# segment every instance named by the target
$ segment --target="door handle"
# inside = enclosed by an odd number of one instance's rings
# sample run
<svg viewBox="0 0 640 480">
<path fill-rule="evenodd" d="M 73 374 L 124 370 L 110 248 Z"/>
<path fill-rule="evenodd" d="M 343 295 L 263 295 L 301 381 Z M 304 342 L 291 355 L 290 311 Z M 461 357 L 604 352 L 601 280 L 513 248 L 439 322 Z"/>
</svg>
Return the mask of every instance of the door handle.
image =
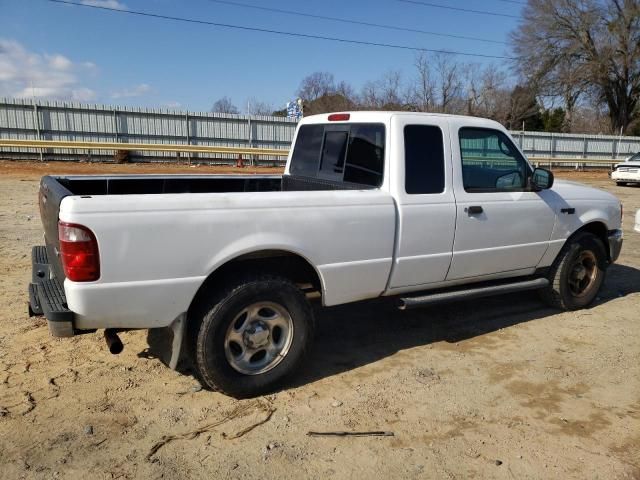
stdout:
<svg viewBox="0 0 640 480">
<path fill-rule="evenodd" d="M 472 215 L 479 214 L 483 213 L 483 208 L 480 206 L 470 206 L 466 209 L 469 215 Z"/>
</svg>

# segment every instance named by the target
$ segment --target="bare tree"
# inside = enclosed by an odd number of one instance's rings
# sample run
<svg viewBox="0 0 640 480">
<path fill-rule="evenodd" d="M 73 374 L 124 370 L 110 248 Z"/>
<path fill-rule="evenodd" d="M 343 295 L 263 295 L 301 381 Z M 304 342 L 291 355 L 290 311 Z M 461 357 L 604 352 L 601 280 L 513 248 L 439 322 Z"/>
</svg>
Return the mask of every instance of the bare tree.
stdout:
<svg viewBox="0 0 640 480">
<path fill-rule="evenodd" d="M 507 86 L 507 75 L 493 64 L 483 67 L 477 64 L 467 64 L 459 63 L 453 58 L 444 54 L 431 56 L 421 52 L 415 58 L 414 65 L 416 74 L 410 87 L 410 108 L 415 111 L 435 111 L 447 113 L 464 113 L 468 115 L 487 117 L 504 123 L 508 116 L 511 90 Z"/>
<path fill-rule="evenodd" d="M 326 72 L 314 72 L 303 79 L 297 93 L 298 97 L 306 101 L 314 101 L 321 97 L 335 92 L 336 88 L 333 74 Z"/>
<path fill-rule="evenodd" d="M 582 106 L 579 106 L 574 109 L 571 126 L 574 133 L 604 134 L 609 132 L 610 128 L 610 124 L 607 113 L 598 107 L 594 108 Z"/>
<path fill-rule="evenodd" d="M 343 99 L 342 104 L 338 106 L 340 110 L 352 110 L 359 109 L 360 100 L 353 87 L 348 83 L 344 81 L 340 81 L 336 86 L 335 93 L 338 97 Z"/>
<path fill-rule="evenodd" d="M 503 124 L 507 122 L 511 92 L 507 85 L 507 77 L 505 73 L 490 66 L 485 69 L 482 76 L 482 86 L 481 115 L 495 120 Z"/>
<path fill-rule="evenodd" d="M 345 97 L 346 98 L 353 99 L 357 98 L 354 90 L 352 86 L 348 83 L 344 81 L 340 81 L 336 86 L 335 88 L 335 92 Z"/>
<path fill-rule="evenodd" d="M 266 102 L 261 101 L 254 97 L 250 97 L 246 102 L 247 106 L 247 115 L 260 115 L 267 116 L 272 115 L 274 109 L 272 105 Z"/>
<path fill-rule="evenodd" d="M 353 89 L 349 84 L 343 81 L 336 84 L 333 74 L 326 72 L 314 72 L 303 79 L 298 90 L 297 94 L 303 101 L 305 115 L 339 111 L 352 110 L 358 108 L 358 101 Z"/>
<path fill-rule="evenodd" d="M 363 85 L 360 96 L 360 106 L 364 109 L 373 110 L 377 110 L 382 108 L 382 96 L 379 90 L 379 86 L 378 82 L 368 81 Z"/>
<path fill-rule="evenodd" d="M 463 66 L 463 72 L 465 80 L 466 100 L 466 114 L 471 116 L 482 115 L 482 107 L 481 106 L 483 93 L 482 84 L 482 72 L 481 67 L 477 64 L 468 64 Z"/>
<path fill-rule="evenodd" d="M 540 84 L 551 83 L 560 89 L 567 105 L 567 110 L 573 110 L 583 89 L 590 90 L 594 97 L 607 106 L 611 128 L 615 131 L 626 130 L 637 114 L 640 92 L 640 0 L 529 0 L 523 12 L 522 21 L 512 35 L 516 57 L 516 67 L 522 76 Z"/>
<path fill-rule="evenodd" d="M 383 110 L 402 110 L 405 106 L 407 94 L 403 92 L 402 77 L 401 73 L 398 71 L 387 71 L 379 81 L 379 86 Z"/>
<path fill-rule="evenodd" d="M 341 93 L 333 92 L 320 97 L 312 101 L 304 102 L 304 115 L 310 115 L 322 113 L 346 111 L 355 110 L 357 107 L 356 103 L 351 99 L 342 95 Z"/>
<path fill-rule="evenodd" d="M 465 88 L 467 101 L 466 112 L 469 115 L 479 116 L 489 118 L 505 123 L 508 119 L 511 91 L 507 87 L 506 74 L 498 69 L 493 65 L 488 65 L 484 69 L 474 64 L 465 66 L 466 80 Z"/>
<path fill-rule="evenodd" d="M 437 80 L 437 85 L 436 89 L 439 103 L 439 110 L 443 113 L 454 113 L 454 109 L 456 102 L 461 100 L 462 86 L 462 82 L 460 72 L 461 68 L 459 64 L 454 60 L 452 56 L 444 54 L 437 54 L 435 57 L 435 69 Z"/>
<path fill-rule="evenodd" d="M 360 98 L 360 107 L 364 109 L 385 110 L 390 111 L 411 109 L 410 104 L 412 97 L 412 90 L 404 86 L 401 73 L 397 71 L 388 71 L 379 80 L 367 82 L 362 88 Z"/>
<path fill-rule="evenodd" d="M 213 105 L 211 111 L 215 113 L 238 114 L 239 112 L 238 108 L 234 105 L 229 97 L 225 96 L 217 100 Z"/>
<path fill-rule="evenodd" d="M 556 71 L 556 79 L 542 91 L 548 90 L 552 95 L 556 95 L 563 99 L 565 114 L 562 131 L 569 132 L 572 130 L 572 124 L 575 110 L 581 97 L 591 89 L 588 80 L 577 73 L 571 64 L 564 63 L 559 65 Z"/>
<path fill-rule="evenodd" d="M 427 54 L 421 51 L 416 57 L 414 63 L 417 73 L 417 77 L 412 89 L 412 101 L 416 110 L 425 112 L 433 109 L 435 102 L 435 85 L 432 70 L 430 66 Z"/>
</svg>

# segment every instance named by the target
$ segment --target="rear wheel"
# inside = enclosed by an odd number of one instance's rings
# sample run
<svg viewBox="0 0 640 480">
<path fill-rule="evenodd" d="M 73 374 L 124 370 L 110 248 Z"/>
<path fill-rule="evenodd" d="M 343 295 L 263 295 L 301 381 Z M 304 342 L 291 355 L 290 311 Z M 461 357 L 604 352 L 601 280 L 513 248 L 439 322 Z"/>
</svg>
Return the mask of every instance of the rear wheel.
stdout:
<svg viewBox="0 0 640 480">
<path fill-rule="evenodd" d="M 619 186 L 626 186 L 627 184 L 627 182 L 620 181 L 616 181 L 616 185 Z"/>
<path fill-rule="evenodd" d="M 577 235 L 565 245 L 551 267 L 549 274 L 550 285 L 541 291 L 542 299 L 551 306 L 565 310 L 574 310 L 586 307 L 595 299 L 604 281 L 607 262 L 606 251 L 604 245 L 600 239 L 591 233 L 585 232 Z"/>
<path fill-rule="evenodd" d="M 205 301 L 193 319 L 200 322 L 194 332 L 195 360 L 201 379 L 210 388 L 239 398 L 254 396 L 272 391 L 279 387 L 286 378 L 296 370 L 311 345 L 314 331 L 314 324 L 312 310 L 302 291 L 286 278 L 264 275 L 256 277 L 245 277 L 234 282 L 225 290 Z"/>
</svg>

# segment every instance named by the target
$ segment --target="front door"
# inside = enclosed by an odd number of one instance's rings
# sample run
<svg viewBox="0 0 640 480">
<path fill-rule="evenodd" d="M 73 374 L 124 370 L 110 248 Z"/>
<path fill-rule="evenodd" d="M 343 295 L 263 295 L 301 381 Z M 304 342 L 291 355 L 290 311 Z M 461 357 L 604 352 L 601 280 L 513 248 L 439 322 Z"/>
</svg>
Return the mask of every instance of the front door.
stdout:
<svg viewBox="0 0 640 480">
<path fill-rule="evenodd" d="M 555 211 L 540 192 L 527 191 L 527 181 L 532 169 L 507 135 L 499 130 L 460 126 L 458 130 L 459 141 L 453 142 L 452 149 L 454 161 L 454 180 L 456 200 L 456 224 L 452 263 L 447 276 L 447 280 L 499 275 L 506 276 L 532 273 L 547 249 L 555 221 Z"/>
</svg>

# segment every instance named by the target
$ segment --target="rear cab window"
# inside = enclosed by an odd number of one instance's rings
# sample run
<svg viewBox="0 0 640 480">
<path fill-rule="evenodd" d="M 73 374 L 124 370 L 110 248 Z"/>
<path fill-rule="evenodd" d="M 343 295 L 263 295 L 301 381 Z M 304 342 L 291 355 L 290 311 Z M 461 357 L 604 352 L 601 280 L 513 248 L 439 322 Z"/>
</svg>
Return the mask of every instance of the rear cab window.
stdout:
<svg viewBox="0 0 640 480">
<path fill-rule="evenodd" d="M 314 124 L 304 125 L 300 127 L 295 144 L 289 173 L 293 175 L 375 187 L 379 187 L 383 182 L 384 166 L 385 125 L 376 123 L 349 123 L 347 124 Z"/>
</svg>

